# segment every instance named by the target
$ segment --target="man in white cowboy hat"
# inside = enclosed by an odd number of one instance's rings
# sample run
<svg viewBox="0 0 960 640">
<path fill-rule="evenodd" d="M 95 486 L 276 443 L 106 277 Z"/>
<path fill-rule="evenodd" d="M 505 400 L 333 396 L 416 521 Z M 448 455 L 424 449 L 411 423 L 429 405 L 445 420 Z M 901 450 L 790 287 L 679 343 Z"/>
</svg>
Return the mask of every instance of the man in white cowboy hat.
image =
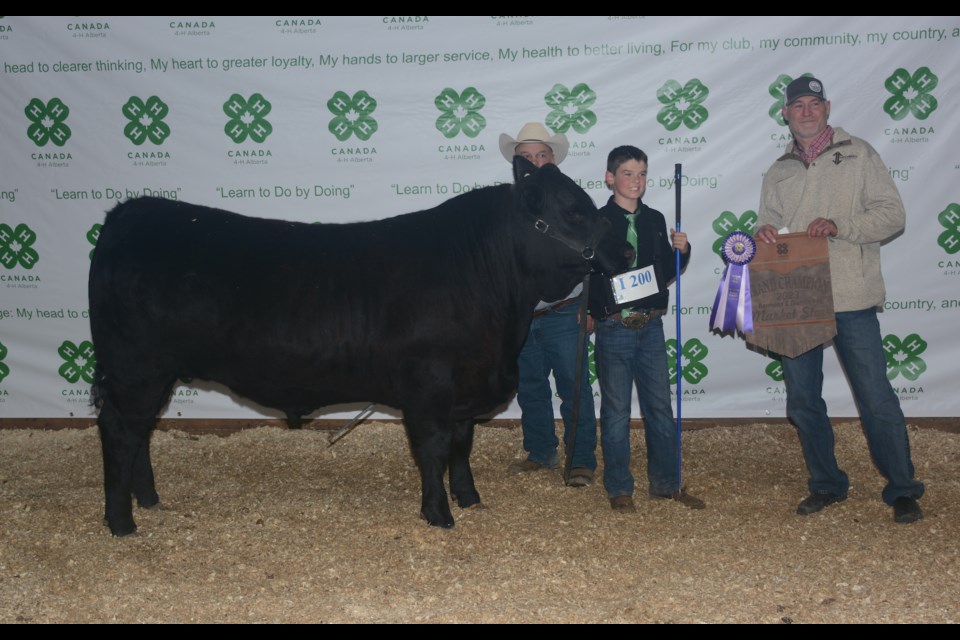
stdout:
<svg viewBox="0 0 960 640">
<path fill-rule="evenodd" d="M 538 302 L 527 337 L 518 359 L 519 377 L 517 398 L 522 414 L 523 445 L 528 454 L 527 459 L 510 463 L 509 470 L 517 473 L 559 468 L 558 441 L 556 434 L 552 392 L 549 377 L 552 370 L 561 403 L 560 411 L 564 424 L 564 443 L 572 429 L 575 375 L 581 375 L 580 400 L 571 471 L 567 482 L 569 486 L 580 487 L 592 484 L 597 463 L 595 451 L 597 442 L 594 402 L 585 358 L 580 372 L 576 371 L 577 352 L 586 346 L 579 343 L 578 303 L 582 285 L 578 285 L 564 300 Z M 539 168 L 546 164 L 559 164 L 567 155 L 569 143 L 564 134 L 551 134 L 542 123 L 526 123 L 516 137 L 501 133 L 499 141 L 501 151 L 506 160 L 512 163 L 515 155 L 522 156 Z M 592 331 L 592 320 L 588 320 L 587 331 Z"/>
</svg>

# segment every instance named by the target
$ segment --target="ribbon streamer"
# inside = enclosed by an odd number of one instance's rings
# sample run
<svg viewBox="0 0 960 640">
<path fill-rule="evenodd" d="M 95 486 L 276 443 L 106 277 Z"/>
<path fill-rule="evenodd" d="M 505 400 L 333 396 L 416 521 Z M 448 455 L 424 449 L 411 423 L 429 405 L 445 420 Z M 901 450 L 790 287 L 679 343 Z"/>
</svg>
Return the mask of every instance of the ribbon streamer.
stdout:
<svg viewBox="0 0 960 640">
<path fill-rule="evenodd" d="M 722 276 L 710 319 L 710 327 L 723 333 L 737 329 L 742 333 L 753 332 L 752 313 L 748 264 L 756 254 L 756 244 L 751 236 L 741 231 L 734 231 L 723 241 L 722 254 L 727 263 Z"/>
</svg>

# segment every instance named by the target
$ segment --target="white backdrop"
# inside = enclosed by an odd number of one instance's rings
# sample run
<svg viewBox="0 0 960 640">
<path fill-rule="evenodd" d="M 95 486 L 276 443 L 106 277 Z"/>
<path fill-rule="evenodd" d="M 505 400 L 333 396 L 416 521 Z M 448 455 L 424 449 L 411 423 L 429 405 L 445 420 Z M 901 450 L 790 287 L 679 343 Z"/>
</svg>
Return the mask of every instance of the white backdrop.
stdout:
<svg viewBox="0 0 960 640">
<path fill-rule="evenodd" d="M 693 258 L 681 281 L 682 415 L 689 418 L 784 417 L 785 393 L 776 362 L 746 349 L 742 338 L 712 334 L 707 323 L 723 265 L 713 246 L 735 227 L 753 230 L 762 174 L 789 142 L 789 131 L 777 118 L 782 86 L 803 73 L 820 77 L 832 102 L 831 122 L 872 143 L 886 161 L 907 206 L 907 231 L 883 249 L 888 298 L 880 320 L 891 356 L 889 374 L 909 417 L 960 416 L 960 396 L 950 387 L 960 374 L 954 338 L 960 307 L 960 120 L 953 115 L 960 82 L 960 18 L 954 16 L 792 17 L 593 16 L 585 17 L 306 16 L 302 17 L 1 17 L 0 35 L 0 418 L 89 417 L 90 358 L 86 290 L 89 255 L 105 211 L 131 194 L 152 194 L 268 217 L 328 222 L 374 219 L 428 207 L 469 189 L 510 180 L 510 168 L 498 150 L 497 137 L 538 119 L 571 138 L 572 150 L 561 166 L 601 205 L 609 195 L 602 182 L 607 151 L 631 143 L 648 152 L 650 175 L 646 202 L 674 220 L 673 164 L 682 163 L 682 226 L 693 243 Z M 212 386 L 179 386 L 166 415 L 186 418 L 279 417 Z M 831 351 L 827 356 L 825 396 L 833 416 L 856 415 L 849 389 Z M 667 346 L 676 346 L 676 295 L 672 288 Z M 331 407 L 316 417 L 353 415 L 353 407 Z M 513 404 L 500 417 L 520 416 Z"/>
</svg>

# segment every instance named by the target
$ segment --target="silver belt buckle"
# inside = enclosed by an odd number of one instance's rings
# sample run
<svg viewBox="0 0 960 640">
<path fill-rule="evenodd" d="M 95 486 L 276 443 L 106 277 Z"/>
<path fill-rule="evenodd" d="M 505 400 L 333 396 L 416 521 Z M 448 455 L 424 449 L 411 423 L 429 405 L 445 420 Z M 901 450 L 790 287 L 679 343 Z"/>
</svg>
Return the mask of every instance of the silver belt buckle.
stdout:
<svg viewBox="0 0 960 640">
<path fill-rule="evenodd" d="M 632 329 L 643 329 L 652 317 L 652 314 L 648 312 L 638 311 L 630 312 L 630 313 L 627 317 L 622 318 L 622 322 L 625 327 Z"/>
<path fill-rule="evenodd" d="M 665 310 L 659 309 L 654 309 L 650 311 L 636 311 L 632 312 L 625 318 L 621 318 L 621 321 L 625 327 L 632 329 L 643 329 L 651 320 L 665 315 Z"/>
</svg>

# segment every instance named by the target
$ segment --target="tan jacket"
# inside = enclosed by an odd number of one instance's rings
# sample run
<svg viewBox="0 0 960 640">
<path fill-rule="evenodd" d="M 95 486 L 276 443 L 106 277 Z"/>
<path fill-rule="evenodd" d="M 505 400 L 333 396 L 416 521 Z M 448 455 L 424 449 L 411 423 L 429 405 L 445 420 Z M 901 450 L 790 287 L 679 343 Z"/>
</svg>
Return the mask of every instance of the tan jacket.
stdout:
<svg viewBox="0 0 960 640">
<path fill-rule="evenodd" d="M 835 128 L 833 143 L 808 167 L 792 150 L 776 160 L 764 176 L 762 187 L 758 225 L 771 224 L 779 230 L 785 227 L 791 232 L 804 232 L 810 222 L 819 217 L 831 219 L 838 228 L 838 236 L 828 239 L 834 308 L 837 312 L 860 310 L 881 305 L 885 298 L 885 288 L 881 271 L 880 254 L 881 243 L 900 233 L 905 228 L 905 209 L 897 189 L 885 164 L 875 149 L 866 141 L 848 134 L 842 128 Z"/>
</svg>

